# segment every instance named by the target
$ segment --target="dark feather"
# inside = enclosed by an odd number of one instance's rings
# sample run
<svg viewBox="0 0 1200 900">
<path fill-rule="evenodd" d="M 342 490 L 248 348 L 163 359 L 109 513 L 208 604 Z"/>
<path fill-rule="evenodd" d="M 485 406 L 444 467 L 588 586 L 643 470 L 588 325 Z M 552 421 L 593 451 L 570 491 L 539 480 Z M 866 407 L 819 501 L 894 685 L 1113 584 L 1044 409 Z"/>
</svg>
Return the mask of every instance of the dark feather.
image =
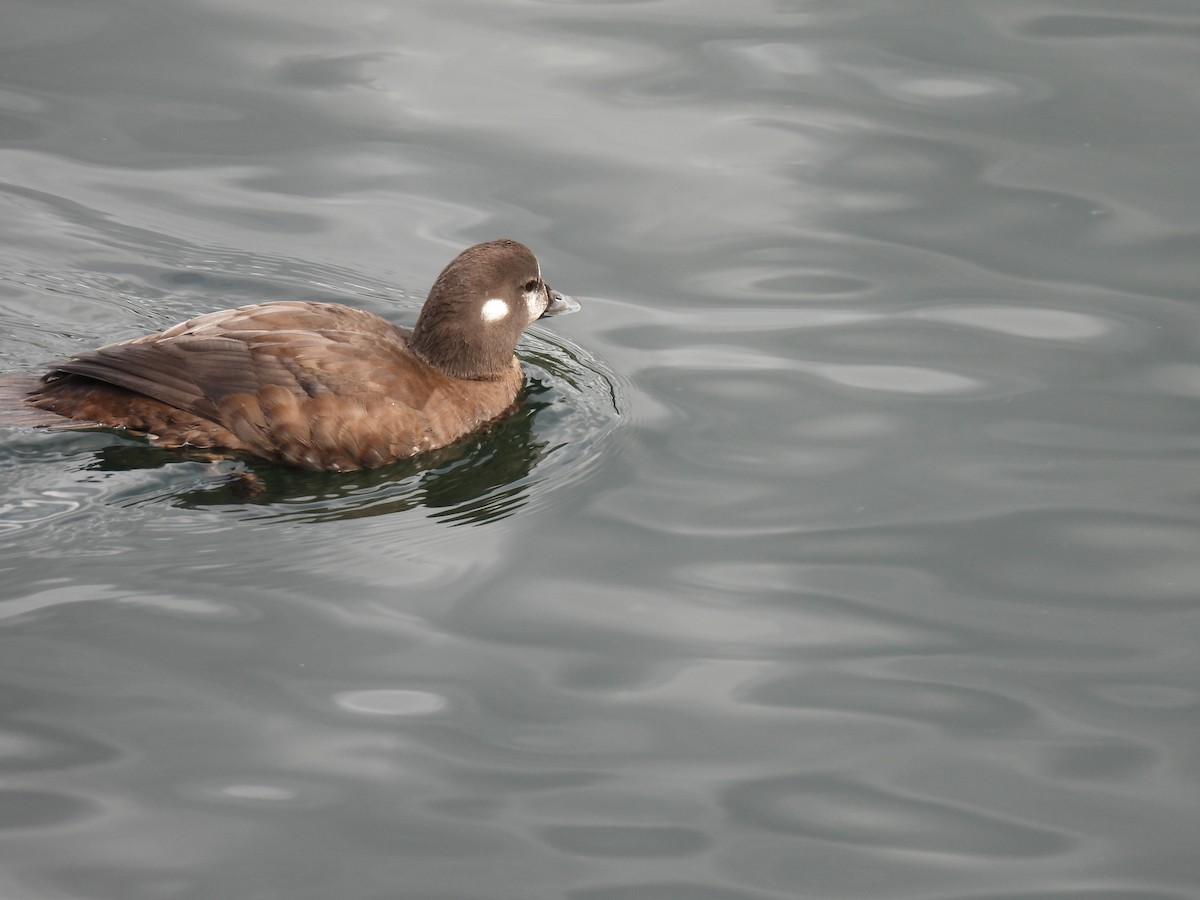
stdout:
<svg viewBox="0 0 1200 900">
<path fill-rule="evenodd" d="M 145 433 L 163 445 L 240 449 L 309 469 L 347 469 L 374 466 L 445 445 L 501 416 L 514 403 L 524 378 L 513 351 L 521 332 L 547 306 L 538 302 L 546 291 L 533 254 L 515 241 L 494 241 L 467 249 L 439 275 L 418 323 L 424 349 L 414 349 L 409 333 L 366 311 L 340 305 L 289 301 L 211 312 L 158 333 L 84 352 L 54 367 L 44 378 L 0 381 L 0 422 L 43 425 L 76 421 L 81 428 L 98 424 Z M 501 297 L 502 316 L 482 315 L 480 305 Z"/>
</svg>

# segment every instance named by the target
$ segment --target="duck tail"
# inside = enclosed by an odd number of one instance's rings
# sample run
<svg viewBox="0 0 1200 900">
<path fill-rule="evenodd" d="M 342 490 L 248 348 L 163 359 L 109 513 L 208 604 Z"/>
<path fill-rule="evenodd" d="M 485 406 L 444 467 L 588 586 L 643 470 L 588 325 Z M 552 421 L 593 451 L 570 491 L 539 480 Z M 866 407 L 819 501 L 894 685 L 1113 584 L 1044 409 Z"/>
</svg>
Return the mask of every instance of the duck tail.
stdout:
<svg viewBox="0 0 1200 900">
<path fill-rule="evenodd" d="M 38 375 L 0 375 L 0 425 L 49 426 L 61 426 L 72 421 L 50 411 L 39 409 L 26 402 L 29 395 L 35 391 L 42 382 Z"/>
</svg>

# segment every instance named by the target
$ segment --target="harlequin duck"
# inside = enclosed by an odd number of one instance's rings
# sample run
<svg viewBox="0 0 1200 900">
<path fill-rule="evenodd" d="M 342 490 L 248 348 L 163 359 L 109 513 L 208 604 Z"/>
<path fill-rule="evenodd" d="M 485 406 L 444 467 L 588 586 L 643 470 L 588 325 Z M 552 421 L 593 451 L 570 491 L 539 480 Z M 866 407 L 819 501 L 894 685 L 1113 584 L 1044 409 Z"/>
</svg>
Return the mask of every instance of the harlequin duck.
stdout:
<svg viewBox="0 0 1200 900">
<path fill-rule="evenodd" d="M 525 376 L 514 352 L 519 336 L 535 319 L 579 310 L 577 301 L 548 287 L 533 252 L 514 240 L 495 240 L 465 249 L 438 276 L 411 333 L 363 310 L 335 304 L 291 301 L 265 303 L 202 315 L 167 330 L 82 353 L 58 365 L 39 380 L 25 379 L 24 409 L 0 411 L 0 421 L 62 426 L 64 419 L 144 433 L 159 446 L 241 451 L 304 469 L 341 471 L 376 467 L 446 445 L 498 419 L 514 405 Z M 8 380 L 7 398 L 13 407 L 13 380 Z"/>
</svg>

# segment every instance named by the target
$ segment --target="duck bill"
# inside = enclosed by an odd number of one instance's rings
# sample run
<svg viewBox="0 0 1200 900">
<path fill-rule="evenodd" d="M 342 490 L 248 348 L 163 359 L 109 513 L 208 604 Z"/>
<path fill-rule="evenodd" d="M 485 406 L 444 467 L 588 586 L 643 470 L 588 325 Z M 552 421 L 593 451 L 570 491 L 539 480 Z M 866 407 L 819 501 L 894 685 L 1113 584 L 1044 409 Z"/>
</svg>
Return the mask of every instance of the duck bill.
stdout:
<svg viewBox="0 0 1200 900">
<path fill-rule="evenodd" d="M 550 301 L 545 310 L 539 318 L 543 318 L 577 312 L 581 309 L 581 304 L 572 297 L 547 287 Z"/>
</svg>

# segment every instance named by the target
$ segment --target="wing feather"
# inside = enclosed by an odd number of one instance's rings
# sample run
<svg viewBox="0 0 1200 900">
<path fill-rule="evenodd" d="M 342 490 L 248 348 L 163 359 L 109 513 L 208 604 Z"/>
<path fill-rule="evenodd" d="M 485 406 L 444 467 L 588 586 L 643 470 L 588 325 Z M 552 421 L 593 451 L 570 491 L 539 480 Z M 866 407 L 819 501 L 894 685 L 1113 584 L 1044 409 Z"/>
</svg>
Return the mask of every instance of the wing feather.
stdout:
<svg viewBox="0 0 1200 900">
<path fill-rule="evenodd" d="M 350 307 L 284 302 L 207 314 L 163 332 L 87 351 L 55 367 L 55 372 L 75 374 L 118 386 L 225 425 L 220 407 L 227 398 L 242 396 L 260 397 L 267 388 L 282 388 L 302 400 L 324 394 L 361 397 L 365 391 L 377 395 L 383 386 L 392 400 L 419 406 L 424 392 L 420 377 L 412 380 L 413 360 L 405 332 L 367 312 Z M 379 384 L 379 372 L 389 372 L 386 386 Z"/>
<path fill-rule="evenodd" d="M 413 353 L 405 331 L 366 311 L 334 305 L 284 302 L 207 314 L 158 333 L 83 353 L 57 366 L 25 402 L 59 415 L 150 432 L 169 446 L 224 446 L 309 468 L 357 468 L 376 465 L 445 444 L 502 414 L 516 396 L 524 377 L 515 359 L 503 378 L 468 383 L 438 371 Z"/>
</svg>

